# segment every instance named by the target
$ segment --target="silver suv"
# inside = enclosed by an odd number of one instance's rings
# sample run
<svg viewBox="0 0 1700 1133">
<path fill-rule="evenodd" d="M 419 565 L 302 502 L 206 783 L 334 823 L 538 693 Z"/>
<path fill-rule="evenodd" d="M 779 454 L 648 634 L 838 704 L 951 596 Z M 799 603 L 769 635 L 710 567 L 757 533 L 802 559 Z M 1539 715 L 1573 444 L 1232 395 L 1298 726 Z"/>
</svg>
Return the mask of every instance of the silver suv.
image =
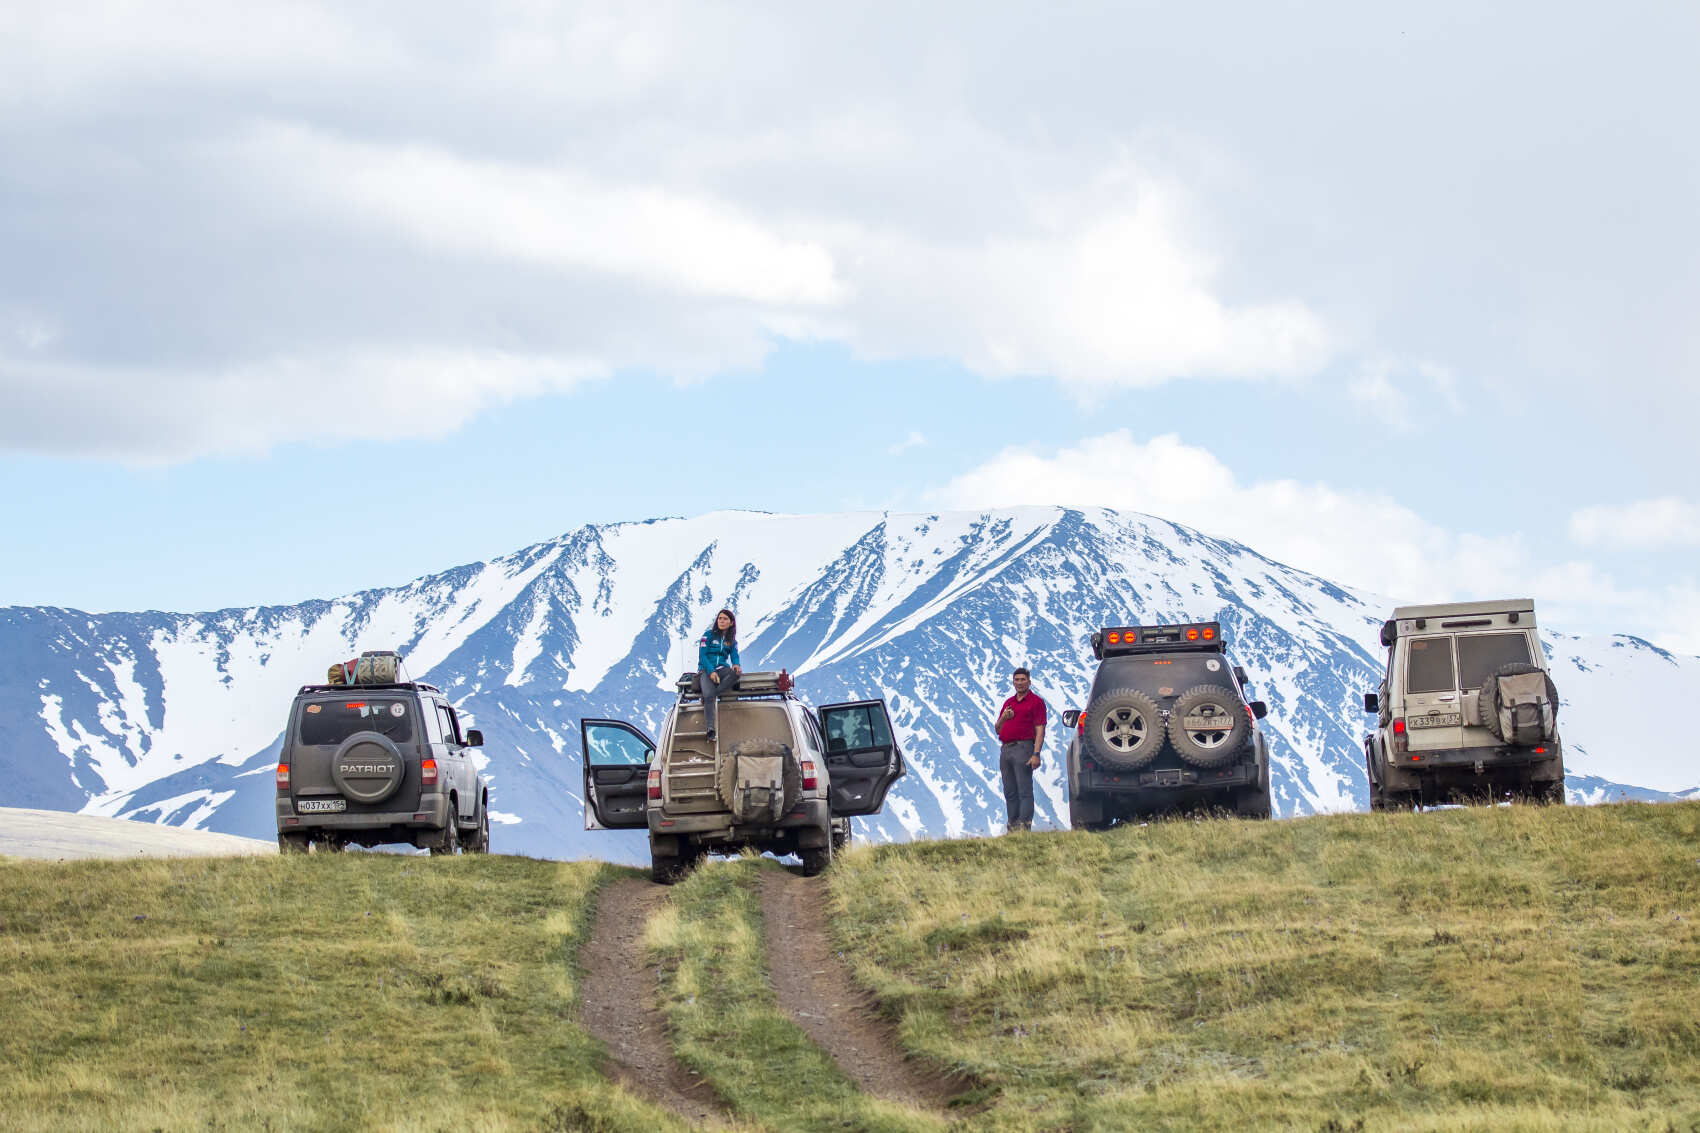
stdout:
<svg viewBox="0 0 1700 1133">
<path fill-rule="evenodd" d="M 1556 723 L 1559 702 L 1539 639 L 1531 599 L 1506 600 L 1399 607 L 1381 629 L 1381 643 L 1388 648 L 1386 672 L 1377 691 L 1364 694 L 1364 711 L 1377 714 L 1377 728 L 1364 738 L 1371 810 L 1514 798 L 1557 804 L 1566 802 L 1561 742 Z"/>
<path fill-rule="evenodd" d="M 797 695 L 790 677 L 784 672 L 746 672 L 737 687 L 719 698 L 716 737 L 707 735 L 695 673 L 679 678 L 676 701 L 663 720 L 658 743 L 630 722 L 604 719 L 581 719 L 586 830 L 648 828 L 654 881 L 669 885 L 709 853 L 731 854 L 746 849 L 800 857 L 806 875 L 820 874 L 851 837 L 850 818 L 879 813 L 889 788 L 906 770 L 882 699 L 809 707 Z"/>
<path fill-rule="evenodd" d="M 472 753 L 484 742 L 478 729 L 463 732 L 458 714 L 438 687 L 411 681 L 302 686 L 291 708 L 276 773 L 276 813 L 280 851 L 305 852 L 312 846 L 341 851 L 348 842 L 368 847 L 388 843 L 406 843 L 429 849 L 433 854 L 489 851 L 489 791 Z"/>
</svg>

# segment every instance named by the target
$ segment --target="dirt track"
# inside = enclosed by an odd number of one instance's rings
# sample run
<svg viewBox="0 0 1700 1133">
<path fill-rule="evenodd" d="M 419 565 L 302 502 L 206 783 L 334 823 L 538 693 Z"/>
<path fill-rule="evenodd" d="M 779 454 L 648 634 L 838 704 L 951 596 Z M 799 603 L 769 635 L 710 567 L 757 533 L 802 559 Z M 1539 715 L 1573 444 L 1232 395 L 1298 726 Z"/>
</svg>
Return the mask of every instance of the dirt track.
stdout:
<svg viewBox="0 0 1700 1133">
<path fill-rule="evenodd" d="M 904 1058 L 893 1025 L 877 1014 L 871 997 L 853 984 L 848 971 L 828 940 L 824 910 L 827 882 L 769 870 L 763 879 L 762 898 L 769 969 L 781 1010 L 791 1017 L 864 1093 L 928 1108 L 941 1108 L 965 1086 Z"/>
<path fill-rule="evenodd" d="M 581 1017 L 587 1031 L 607 1045 L 612 1061 L 604 1070 L 629 1089 L 673 1110 L 694 1124 L 720 1119 L 726 1111 L 706 1082 L 689 1074 L 673 1057 L 662 1014 L 657 1007 L 657 971 L 646 961 L 644 933 L 650 916 L 665 900 L 669 891 L 646 880 L 628 879 L 613 882 L 599 896 L 591 937 L 584 948 Z"/>
</svg>

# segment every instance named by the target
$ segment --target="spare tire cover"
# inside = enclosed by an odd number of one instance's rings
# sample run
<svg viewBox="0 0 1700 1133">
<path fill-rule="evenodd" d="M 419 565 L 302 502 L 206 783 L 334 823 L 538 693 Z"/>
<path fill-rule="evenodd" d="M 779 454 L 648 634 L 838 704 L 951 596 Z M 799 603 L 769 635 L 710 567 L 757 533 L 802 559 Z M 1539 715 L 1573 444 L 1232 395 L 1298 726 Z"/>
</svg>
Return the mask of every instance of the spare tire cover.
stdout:
<svg viewBox="0 0 1700 1133">
<path fill-rule="evenodd" d="M 801 766 L 790 745 L 774 740 L 757 738 L 740 741 L 730 748 L 729 753 L 733 758 L 725 762 L 734 768 L 732 775 L 728 777 L 732 782 L 736 780 L 735 764 L 738 756 L 765 757 L 779 757 L 783 758 L 782 771 L 782 785 L 783 803 L 781 813 L 787 812 L 796 806 L 801 797 Z M 731 792 L 730 787 L 724 792 L 727 808 L 732 807 Z"/>
<path fill-rule="evenodd" d="M 1169 739 L 1181 758 L 1196 767 L 1211 768 L 1222 766 L 1239 755 L 1251 730 L 1250 718 L 1245 707 L 1234 692 L 1217 685 L 1199 685 L 1181 694 L 1174 703 L 1169 724 Z"/>
<path fill-rule="evenodd" d="M 368 804 L 384 801 L 398 790 L 405 776 L 406 763 L 395 744 L 387 736 L 374 732 L 359 732 L 350 736 L 340 745 L 331 762 L 331 776 L 334 784 L 348 799 Z"/>
<path fill-rule="evenodd" d="M 1511 662 L 1496 669 L 1484 682 L 1478 693 L 1478 723 L 1486 728 L 1497 738 L 1504 739 L 1501 728 L 1498 677 L 1544 672 L 1537 666 L 1524 662 Z M 1556 687 L 1549 673 L 1545 673 L 1546 696 L 1552 707 L 1552 718 L 1556 727 L 1559 704 Z"/>
<path fill-rule="evenodd" d="M 1109 767 L 1122 770 L 1137 770 L 1149 764 L 1163 747 L 1164 731 L 1160 712 L 1155 701 L 1143 692 L 1129 688 L 1109 690 L 1095 698 L 1087 708 L 1085 736 L 1087 748 L 1093 758 Z"/>
</svg>

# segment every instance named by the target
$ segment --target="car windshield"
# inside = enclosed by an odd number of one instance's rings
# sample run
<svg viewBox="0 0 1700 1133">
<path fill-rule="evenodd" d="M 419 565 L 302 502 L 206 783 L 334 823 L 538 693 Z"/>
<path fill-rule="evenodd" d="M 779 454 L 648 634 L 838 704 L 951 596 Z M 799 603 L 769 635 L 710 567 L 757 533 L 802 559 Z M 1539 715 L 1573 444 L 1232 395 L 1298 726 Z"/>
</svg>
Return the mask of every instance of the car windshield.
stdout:
<svg viewBox="0 0 1700 1133">
<path fill-rule="evenodd" d="M 1460 688 L 1465 689 L 1479 688 L 1492 673 L 1504 665 L 1516 662 L 1531 663 L 1527 635 L 1522 632 L 1461 635 L 1457 637 L 1457 647 Z"/>
<path fill-rule="evenodd" d="M 299 743 L 311 746 L 336 746 L 357 732 L 377 732 L 397 743 L 409 742 L 413 737 L 413 711 L 405 698 L 363 698 L 310 701 L 302 706 L 298 731 Z"/>
</svg>

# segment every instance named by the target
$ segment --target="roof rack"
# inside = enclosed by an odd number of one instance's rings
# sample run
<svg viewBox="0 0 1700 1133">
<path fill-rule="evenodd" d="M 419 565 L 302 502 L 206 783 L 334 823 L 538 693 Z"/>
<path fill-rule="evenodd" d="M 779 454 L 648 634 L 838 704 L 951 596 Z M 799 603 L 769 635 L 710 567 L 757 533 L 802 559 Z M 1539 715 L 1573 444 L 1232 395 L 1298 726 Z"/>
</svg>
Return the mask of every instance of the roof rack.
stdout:
<svg viewBox="0 0 1700 1133">
<path fill-rule="evenodd" d="M 341 694 L 356 694 L 373 691 L 424 691 L 442 695 L 442 690 L 436 686 L 423 682 L 397 682 L 381 684 L 310 684 L 301 686 L 297 695 L 313 692 L 333 692 Z"/>
<path fill-rule="evenodd" d="M 786 670 L 742 673 L 737 686 L 722 691 L 719 700 L 771 698 L 796 699 L 795 682 Z M 692 671 L 681 675 L 675 684 L 680 704 L 701 702 L 701 695 L 697 672 Z"/>
</svg>

